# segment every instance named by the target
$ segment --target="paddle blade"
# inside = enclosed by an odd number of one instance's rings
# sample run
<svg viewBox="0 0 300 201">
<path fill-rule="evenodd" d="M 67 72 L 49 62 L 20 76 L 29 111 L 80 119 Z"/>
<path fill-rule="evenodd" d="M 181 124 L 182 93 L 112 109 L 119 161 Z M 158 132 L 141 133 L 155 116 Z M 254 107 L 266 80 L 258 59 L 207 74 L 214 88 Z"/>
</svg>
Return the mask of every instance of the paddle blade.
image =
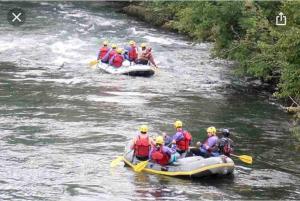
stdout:
<svg viewBox="0 0 300 201">
<path fill-rule="evenodd" d="M 240 160 L 248 164 L 252 164 L 253 160 L 251 156 L 245 155 L 240 155 L 242 156 L 238 156 Z"/>
<path fill-rule="evenodd" d="M 110 167 L 112 167 L 112 168 L 117 166 L 123 159 L 123 156 L 119 156 L 111 162 Z"/>
<path fill-rule="evenodd" d="M 92 66 L 96 65 L 98 62 L 98 60 L 94 60 L 88 63 L 90 64 L 88 65 Z"/>
<path fill-rule="evenodd" d="M 148 161 L 145 161 L 141 162 L 134 166 L 133 168 L 135 172 L 140 172 L 148 165 Z"/>
</svg>

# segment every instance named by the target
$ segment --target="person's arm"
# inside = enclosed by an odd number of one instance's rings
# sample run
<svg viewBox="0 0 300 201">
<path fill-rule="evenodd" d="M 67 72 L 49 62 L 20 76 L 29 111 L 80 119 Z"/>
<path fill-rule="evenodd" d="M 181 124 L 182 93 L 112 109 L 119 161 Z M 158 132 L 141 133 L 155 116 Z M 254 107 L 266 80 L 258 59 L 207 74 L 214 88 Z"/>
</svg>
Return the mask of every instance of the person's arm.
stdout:
<svg viewBox="0 0 300 201">
<path fill-rule="evenodd" d="M 166 147 L 167 146 L 169 146 L 172 142 L 172 137 L 168 136 L 164 131 L 162 134 L 162 135 L 164 139 Z"/>
<path fill-rule="evenodd" d="M 151 160 L 152 160 L 152 154 L 155 148 L 154 147 L 153 145 L 150 150 L 148 158 Z"/>
<path fill-rule="evenodd" d="M 182 138 L 183 140 L 183 134 L 180 132 L 176 132 L 176 133 L 172 138 L 173 141 L 177 141 L 176 142 L 181 140 Z"/>
<path fill-rule="evenodd" d="M 163 148 L 163 152 L 169 155 L 170 157 L 171 155 L 176 153 L 176 146 L 175 144 L 174 148 L 170 148 L 165 146 Z"/>
<path fill-rule="evenodd" d="M 134 149 L 137 138 L 135 137 L 132 141 L 130 148 L 131 149 L 133 150 Z"/>
<path fill-rule="evenodd" d="M 115 55 L 110 59 L 109 64 L 112 65 L 115 57 Z"/>
<path fill-rule="evenodd" d="M 156 67 L 157 67 L 153 57 L 151 53 L 149 53 L 149 61 Z"/>
<path fill-rule="evenodd" d="M 155 144 L 155 142 L 152 137 L 149 137 L 149 143 L 152 149 L 152 146 L 156 145 Z"/>
</svg>

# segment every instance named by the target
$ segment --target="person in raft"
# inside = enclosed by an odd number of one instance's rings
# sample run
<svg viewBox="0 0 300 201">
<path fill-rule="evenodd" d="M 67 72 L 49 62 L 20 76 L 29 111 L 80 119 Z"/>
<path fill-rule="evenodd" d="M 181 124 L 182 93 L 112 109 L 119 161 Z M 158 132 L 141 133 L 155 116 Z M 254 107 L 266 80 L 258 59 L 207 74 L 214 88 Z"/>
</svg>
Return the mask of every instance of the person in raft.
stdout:
<svg viewBox="0 0 300 201">
<path fill-rule="evenodd" d="M 101 62 L 105 63 L 109 63 L 110 59 L 116 54 L 117 45 L 116 44 L 112 44 L 111 46 L 111 50 L 110 48 L 109 50 L 106 54 L 101 60 Z"/>
<path fill-rule="evenodd" d="M 98 60 L 104 59 L 102 58 L 107 54 L 109 50 L 108 43 L 109 42 L 105 41 L 104 40 L 103 45 L 99 50 L 98 56 L 97 59 Z"/>
<path fill-rule="evenodd" d="M 117 68 L 121 67 L 124 60 L 124 56 L 122 54 L 122 50 L 123 49 L 119 48 L 116 50 L 117 54 L 113 55 L 109 62 L 109 64 L 115 67 L 116 68 Z"/>
<path fill-rule="evenodd" d="M 138 58 L 138 52 L 135 41 L 131 40 L 130 42 L 129 40 L 129 46 L 125 47 L 125 53 L 124 55 L 126 60 L 128 60 L 128 61 L 136 63 Z"/>
<path fill-rule="evenodd" d="M 151 145 L 154 144 L 153 141 L 148 134 L 148 126 L 146 125 L 142 125 L 139 130 L 140 130 L 140 134 L 133 139 L 133 142 L 130 148 L 133 150 L 134 150 L 134 155 L 137 159 L 141 161 L 145 161 L 149 159 L 150 149 L 151 149 Z"/>
<path fill-rule="evenodd" d="M 234 152 L 233 151 L 234 144 L 233 140 L 229 138 L 230 134 L 230 133 L 229 129 L 223 129 L 222 132 L 222 136 L 219 138 L 218 142 L 218 146 L 220 154 L 226 155 L 226 156 L 230 157 L 230 154 Z"/>
<path fill-rule="evenodd" d="M 172 144 L 172 147 L 170 148 L 164 145 L 164 140 L 162 136 L 157 136 L 155 142 L 155 146 L 152 146 L 149 156 L 150 160 L 160 165 L 165 166 L 172 163 L 176 161 L 178 156 L 176 150 L 176 144 Z"/>
<path fill-rule="evenodd" d="M 183 157 L 184 157 L 188 150 L 191 143 L 192 137 L 190 133 L 186 130 L 183 130 L 183 125 L 182 121 L 177 120 L 176 122 L 175 120 L 174 126 L 176 130 L 176 132 L 173 136 L 172 139 L 174 144 L 175 143 L 177 146 L 177 152 Z"/>
<path fill-rule="evenodd" d="M 202 156 L 206 158 L 213 156 L 219 156 L 220 154 L 218 150 L 218 138 L 216 135 L 216 128 L 214 127 L 210 127 L 208 128 L 207 129 L 207 137 L 204 143 L 198 142 L 197 143 L 196 148 L 194 148 L 190 149 L 190 154 L 189 152 L 188 156 L 195 155 Z"/>
<path fill-rule="evenodd" d="M 142 51 L 141 52 L 138 56 L 137 64 L 148 65 L 149 62 L 156 67 L 157 67 L 152 54 L 152 52 L 151 54 L 152 48 L 148 47 L 148 49 L 145 43 L 142 43 L 141 46 Z"/>
</svg>

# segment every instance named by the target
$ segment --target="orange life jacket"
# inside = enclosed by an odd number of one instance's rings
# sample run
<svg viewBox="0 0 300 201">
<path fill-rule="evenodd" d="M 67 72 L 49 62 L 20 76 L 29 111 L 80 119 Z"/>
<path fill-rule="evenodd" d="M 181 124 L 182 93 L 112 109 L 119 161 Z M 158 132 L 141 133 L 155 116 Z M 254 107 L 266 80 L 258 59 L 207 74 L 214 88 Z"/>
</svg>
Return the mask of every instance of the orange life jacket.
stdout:
<svg viewBox="0 0 300 201">
<path fill-rule="evenodd" d="M 182 151 L 185 151 L 189 149 L 190 141 L 191 143 L 192 138 L 191 134 L 187 131 L 183 131 L 182 134 L 183 132 L 183 139 L 179 141 L 176 142 L 177 148 Z"/>
<path fill-rule="evenodd" d="M 130 47 L 130 49 L 128 55 L 130 60 L 136 60 L 138 56 L 137 52 L 136 47 Z"/>
<path fill-rule="evenodd" d="M 149 155 L 150 148 L 149 137 L 145 138 L 141 138 L 139 135 L 138 138 L 136 142 L 135 141 L 134 150 L 135 155 L 141 157 L 145 157 Z"/>
<path fill-rule="evenodd" d="M 115 49 L 112 49 L 109 53 L 108 60 L 109 62 L 111 58 L 116 54 L 117 54 Z"/>
<path fill-rule="evenodd" d="M 124 57 L 122 55 L 118 54 L 116 54 L 115 56 L 114 54 L 113 60 L 111 65 L 115 67 L 121 67 L 124 60 Z"/>
<path fill-rule="evenodd" d="M 168 154 L 163 152 L 162 149 L 163 146 L 162 146 L 158 149 L 160 150 L 156 150 L 152 152 L 151 156 L 152 160 L 153 160 L 157 163 L 161 165 L 167 165 L 169 163 L 170 157 Z"/>
<path fill-rule="evenodd" d="M 100 59 L 101 59 L 106 55 L 109 50 L 109 48 L 107 47 L 102 47 L 100 50 L 99 60 Z"/>
</svg>

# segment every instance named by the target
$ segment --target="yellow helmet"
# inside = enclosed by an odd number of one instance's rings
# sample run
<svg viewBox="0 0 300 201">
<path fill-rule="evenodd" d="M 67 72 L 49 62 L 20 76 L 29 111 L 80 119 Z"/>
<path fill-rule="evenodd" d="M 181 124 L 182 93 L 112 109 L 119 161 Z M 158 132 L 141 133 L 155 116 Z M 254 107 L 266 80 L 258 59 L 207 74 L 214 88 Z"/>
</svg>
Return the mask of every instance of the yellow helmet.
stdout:
<svg viewBox="0 0 300 201">
<path fill-rule="evenodd" d="M 162 136 L 160 136 L 156 137 L 156 141 L 155 139 L 156 144 L 159 144 L 163 145 L 164 144 L 164 140 Z"/>
<path fill-rule="evenodd" d="M 112 44 L 111 46 L 114 50 L 115 48 L 116 50 L 117 46 L 116 44 Z"/>
<path fill-rule="evenodd" d="M 121 54 L 123 50 L 120 48 L 119 47 L 116 51 L 117 53 Z"/>
<path fill-rule="evenodd" d="M 182 121 L 178 120 L 174 123 L 174 127 L 177 128 L 181 128 L 183 124 L 182 125 Z"/>
<path fill-rule="evenodd" d="M 108 45 L 108 41 L 103 41 L 103 45 L 107 46 Z"/>
<path fill-rule="evenodd" d="M 211 127 L 207 128 L 207 133 L 212 133 L 214 136 L 216 133 L 216 128 L 214 127 Z"/>
<path fill-rule="evenodd" d="M 146 47 L 146 43 L 142 43 L 141 45 L 142 49 L 144 47 Z"/>
<path fill-rule="evenodd" d="M 134 45 L 135 43 L 136 42 L 132 40 L 130 41 L 129 42 L 130 45 Z"/>
<path fill-rule="evenodd" d="M 140 128 L 140 132 L 145 133 L 149 132 L 148 131 L 148 126 L 146 125 L 142 125 Z"/>
</svg>

